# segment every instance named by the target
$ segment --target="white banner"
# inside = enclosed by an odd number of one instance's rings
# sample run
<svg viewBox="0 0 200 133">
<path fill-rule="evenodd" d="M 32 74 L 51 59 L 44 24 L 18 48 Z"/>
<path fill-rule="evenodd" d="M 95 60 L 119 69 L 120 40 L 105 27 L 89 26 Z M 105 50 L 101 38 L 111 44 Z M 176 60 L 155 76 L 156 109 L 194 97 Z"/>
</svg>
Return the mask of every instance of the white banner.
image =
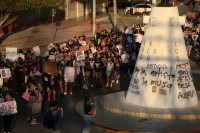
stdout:
<svg viewBox="0 0 200 133">
<path fill-rule="evenodd" d="M 11 73 L 10 68 L 6 68 L 4 69 L 0 69 L 1 78 L 7 78 L 11 77 Z"/>
<path fill-rule="evenodd" d="M 35 46 L 34 48 L 33 46 L 33 50 L 35 54 L 35 56 L 40 56 L 41 52 L 40 54 L 40 50 L 39 46 Z"/>
<path fill-rule="evenodd" d="M 15 61 L 18 56 L 17 53 L 17 47 L 6 47 L 6 58 L 7 58 L 12 61 Z"/>
<path fill-rule="evenodd" d="M 0 103 L 0 115 L 4 116 L 5 115 L 13 114 L 17 113 L 17 108 L 16 101 L 9 101 L 11 102 L 6 102 Z"/>
<path fill-rule="evenodd" d="M 74 81 L 75 75 L 75 67 L 65 67 L 64 76 L 66 78 L 70 81 Z"/>
<path fill-rule="evenodd" d="M 82 51 L 77 51 L 76 54 L 77 61 L 84 60 L 85 60 L 85 57 L 83 49 Z"/>
</svg>

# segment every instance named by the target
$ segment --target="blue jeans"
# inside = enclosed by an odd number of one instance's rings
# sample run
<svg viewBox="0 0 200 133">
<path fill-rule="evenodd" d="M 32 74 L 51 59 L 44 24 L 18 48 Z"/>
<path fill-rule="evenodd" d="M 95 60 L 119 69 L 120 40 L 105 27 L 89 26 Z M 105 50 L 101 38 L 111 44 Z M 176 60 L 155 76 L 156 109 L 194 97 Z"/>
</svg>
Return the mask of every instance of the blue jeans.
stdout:
<svg viewBox="0 0 200 133">
<path fill-rule="evenodd" d="M 122 65 L 123 71 L 125 75 L 128 74 L 128 63 L 122 63 Z"/>
<path fill-rule="evenodd" d="M 52 128 L 55 133 L 61 133 L 61 125 L 59 124 L 55 124 L 53 128 Z"/>
<path fill-rule="evenodd" d="M 91 121 L 91 115 L 84 114 L 84 126 L 82 132 L 83 133 L 89 133 L 89 132 L 91 129 L 90 125 Z"/>
</svg>

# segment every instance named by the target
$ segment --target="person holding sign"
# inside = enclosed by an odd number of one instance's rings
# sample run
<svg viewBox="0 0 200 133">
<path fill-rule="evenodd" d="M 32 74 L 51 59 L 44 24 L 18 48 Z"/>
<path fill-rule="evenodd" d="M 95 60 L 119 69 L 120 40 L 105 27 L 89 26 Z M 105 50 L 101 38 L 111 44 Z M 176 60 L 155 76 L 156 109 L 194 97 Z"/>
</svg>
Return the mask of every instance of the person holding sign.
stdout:
<svg viewBox="0 0 200 133">
<path fill-rule="evenodd" d="M 3 117 L 4 129 L 4 133 L 10 133 L 11 132 L 11 128 L 12 120 L 14 116 L 14 114 L 10 114 L 8 115 L 4 115 Z M 4 102 L 7 102 L 14 101 L 14 98 L 12 98 L 12 94 L 11 91 L 7 90 L 4 94 Z"/>
<path fill-rule="evenodd" d="M 35 80 L 31 80 L 29 83 L 29 87 L 28 90 L 30 97 L 29 96 L 28 111 L 29 115 L 27 119 L 28 120 L 30 120 L 32 116 L 32 119 L 31 124 L 37 124 L 36 115 L 37 114 L 32 114 L 32 108 L 35 103 L 39 103 L 39 91 L 37 87 L 36 86 L 37 84 Z"/>
</svg>

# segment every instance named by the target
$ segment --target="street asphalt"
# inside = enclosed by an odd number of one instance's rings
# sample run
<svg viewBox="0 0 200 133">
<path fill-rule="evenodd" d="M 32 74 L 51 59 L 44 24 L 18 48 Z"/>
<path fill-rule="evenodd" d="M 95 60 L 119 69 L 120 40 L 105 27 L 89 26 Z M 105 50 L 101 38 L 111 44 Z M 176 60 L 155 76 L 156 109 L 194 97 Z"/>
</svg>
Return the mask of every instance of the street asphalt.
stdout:
<svg viewBox="0 0 200 133">
<path fill-rule="evenodd" d="M 90 16 L 80 17 L 81 18 L 72 19 L 51 24 L 38 26 L 29 28 L 22 31 L 18 31 L 10 33 L 2 34 L 0 36 L 0 41 L 3 41 L 0 47 L 0 52 L 5 52 L 5 47 L 15 47 L 25 50 L 31 48 L 35 46 L 42 46 L 40 51 L 44 52 L 48 49 L 46 47 L 50 42 L 57 43 L 64 42 L 70 38 L 84 34 L 88 37 L 92 37 L 92 30 L 90 24 Z M 82 117 L 77 114 L 75 108 L 76 104 L 81 100 L 87 95 L 93 96 L 97 96 L 111 93 L 121 91 L 127 91 L 129 85 L 130 77 L 121 77 L 119 84 L 114 83 L 113 87 L 105 88 L 105 84 L 100 88 L 91 87 L 87 90 L 80 92 L 78 87 L 74 85 L 73 91 L 73 95 L 68 95 L 63 98 L 59 97 L 58 101 L 62 104 L 64 111 L 64 116 L 62 119 L 63 122 L 62 133 L 80 133 L 82 129 L 84 123 Z M 18 112 L 15 116 L 13 122 L 12 133 L 52 133 L 52 130 L 48 130 L 43 128 L 42 121 L 42 115 L 38 119 L 38 125 L 31 125 L 29 121 L 26 120 L 28 114 L 26 101 L 21 98 L 21 95 L 15 95 L 16 100 L 18 105 Z M 193 56 L 190 61 L 191 66 L 194 73 L 193 74 L 194 83 L 197 90 L 200 91 L 199 79 L 200 75 L 199 66 L 197 56 L 197 51 L 193 50 Z M 117 22 L 118 28 L 122 30 L 124 26 L 131 27 L 134 23 L 134 25 L 142 23 L 142 18 L 138 18 L 134 17 L 120 15 Z M 110 30 L 112 26 L 113 20 L 113 14 L 107 15 L 108 14 L 104 14 L 97 16 L 97 21 L 100 25 L 100 27 Z M 100 127 L 92 125 L 91 133 L 101 133 L 118 132 L 118 131 Z M 182 5 L 178 5 L 180 15 L 184 14 L 188 11 L 197 11 L 197 6 L 194 10 L 186 6 Z M 2 119 L 0 116 L 0 131 L 2 131 Z M 148 132 L 148 130 L 143 131 L 141 127 L 141 132 Z M 54 30 L 51 30 L 53 26 Z"/>
</svg>

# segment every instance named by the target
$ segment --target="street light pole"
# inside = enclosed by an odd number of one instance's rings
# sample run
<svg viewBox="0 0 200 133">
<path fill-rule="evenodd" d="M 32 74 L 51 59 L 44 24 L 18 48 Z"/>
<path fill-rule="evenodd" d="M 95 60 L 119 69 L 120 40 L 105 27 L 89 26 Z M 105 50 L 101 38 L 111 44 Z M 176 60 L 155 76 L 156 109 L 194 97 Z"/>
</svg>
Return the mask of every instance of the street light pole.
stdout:
<svg viewBox="0 0 200 133">
<path fill-rule="evenodd" d="M 92 32 L 94 37 L 95 33 L 96 27 L 96 0 L 93 0 L 93 14 L 92 18 L 93 16 L 92 24 L 92 28 L 93 32 Z"/>
<path fill-rule="evenodd" d="M 114 30 L 117 30 L 117 4 L 116 0 L 113 0 L 114 14 L 114 28 L 113 26 Z"/>
<path fill-rule="evenodd" d="M 54 19 L 55 13 L 54 8 L 52 8 L 52 42 L 54 42 L 54 25 L 53 22 L 54 24 Z"/>
</svg>

